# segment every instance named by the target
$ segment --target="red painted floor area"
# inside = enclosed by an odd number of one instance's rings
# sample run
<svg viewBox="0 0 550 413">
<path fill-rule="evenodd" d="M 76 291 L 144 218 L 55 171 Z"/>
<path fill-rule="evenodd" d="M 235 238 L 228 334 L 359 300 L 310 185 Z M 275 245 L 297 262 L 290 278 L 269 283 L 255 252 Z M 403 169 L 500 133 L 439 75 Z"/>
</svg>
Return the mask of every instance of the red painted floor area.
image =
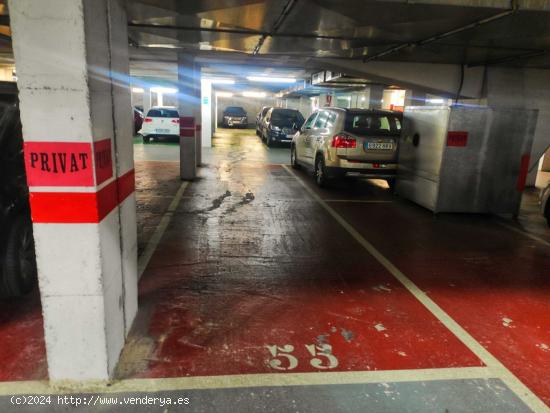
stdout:
<svg viewBox="0 0 550 413">
<path fill-rule="evenodd" d="M 43 322 L 38 291 L 26 297 L 14 299 L 1 299 L 0 304 L 0 381 L 38 380 L 47 378 L 47 367 L 45 346 L 44 341 Z"/>
<path fill-rule="evenodd" d="M 546 246 L 498 224 L 498 219 L 482 216 L 454 215 L 441 215 L 436 218 L 430 212 L 395 197 L 391 204 L 362 203 L 329 203 L 340 214 L 414 282 L 543 400 L 550 405 L 550 252 Z M 376 194 L 377 189 L 369 184 L 356 184 L 352 192 Z M 317 191 L 326 199 L 332 199 L 335 194 L 331 191 Z M 344 197 L 350 186 L 335 190 Z"/>
<path fill-rule="evenodd" d="M 481 366 L 481 362 L 370 256 L 280 167 L 236 162 L 203 168 L 201 179 L 190 186 L 155 254 L 140 284 L 140 313 L 119 367 L 119 377 L 168 377 L 249 373 L 381 370 Z"/>
</svg>

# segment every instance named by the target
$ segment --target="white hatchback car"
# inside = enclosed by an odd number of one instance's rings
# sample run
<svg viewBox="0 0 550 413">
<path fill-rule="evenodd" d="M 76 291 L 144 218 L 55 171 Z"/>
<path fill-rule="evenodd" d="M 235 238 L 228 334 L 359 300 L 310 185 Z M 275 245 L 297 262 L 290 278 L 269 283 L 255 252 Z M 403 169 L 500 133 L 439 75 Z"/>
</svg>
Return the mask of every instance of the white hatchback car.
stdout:
<svg viewBox="0 0 550 413">
<path fill-rule="evenodd" d="M 175 107 L 165 106 L 160 107 L 152 107 L 147 113 L 143 121 L 142 128 L 138 133 L 143 136 L 143 143 L 149 143 L 152 138 L 158 139 L 163 138 L 179 139 L 180 133 L 180 119 L 178 111 Z"/>
<path fill-rule="evenodd" d="M 550 183 L 549 183 L 546 188 L 541 191 L 541 210 L 543 214 L 547 220 L 549 227 L 550 225 Z"/>
</svg>

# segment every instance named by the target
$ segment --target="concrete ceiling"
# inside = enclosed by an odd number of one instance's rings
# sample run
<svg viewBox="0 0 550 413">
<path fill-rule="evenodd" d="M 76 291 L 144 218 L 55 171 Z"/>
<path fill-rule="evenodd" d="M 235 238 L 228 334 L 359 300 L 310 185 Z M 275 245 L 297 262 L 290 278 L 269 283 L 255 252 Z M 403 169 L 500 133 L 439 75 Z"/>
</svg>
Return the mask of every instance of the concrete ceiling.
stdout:
<svg viewBox="0 0 550 413">
<path fill-rule="evenodd" d="M 182 51 L 192 52 L 211 60 L 231 58 L 235 61 L 255 59 L 259 62 L 314 68 L 319 59 L 326 58 L 349 60 L 448 63 L 472 65 L 493 65 L 550 68 L 550 2 L 542 0 L 396 0 L 231 0 L 222 2 L 213 0 L 189 1 L 163 0 L 127 0 L 130 42 L 139 49 Z"/>
</svg>

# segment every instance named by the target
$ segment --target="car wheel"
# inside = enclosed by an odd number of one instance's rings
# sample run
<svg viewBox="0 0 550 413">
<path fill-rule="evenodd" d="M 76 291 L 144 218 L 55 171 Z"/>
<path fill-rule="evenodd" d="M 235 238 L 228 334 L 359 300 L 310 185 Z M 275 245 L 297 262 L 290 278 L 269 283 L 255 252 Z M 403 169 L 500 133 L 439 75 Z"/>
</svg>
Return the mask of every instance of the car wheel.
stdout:
<svg viewBox="0 0 550 413">
<path fill-rule="evenodd" d="M 151 137 L 149 136 L 145 136 L 144 134 L 143 139 L 143 143 L 146 144 L 150 143 L 151 139 Z"/>
<path fill-rule="evenodd" d="M 296 149 L 294 145 L 292 145 L 291 148 L 291 164 L 292 168 L 296 169 L 300 169 L 300 166 L 297 160 L 296 153 Z"/>
<path fill-rule="evenodd" d="M 270 135 L 268 134 L 266 138 L 266 144 L 268 147 L 272 147 L 274 145 L 274 141 L 272 140 Z"/>
<path fill-rule="evenodd" d="M 546 217 L 547 223 L 550 228 L 550 200 L 548 200 L 547 203 L 545 210 L 544 216 Z"/>
<path fill-rule="evenodd" d="M 328 179 L 326 171 L 325 163 L 323 155 L 320 155 L 316 158 L 314 170 L 315 178 L 316 182 L 319 187 L 326 187 L 328 182 Z"/>
<path fill-rule="evenodd" d="M 30 292 L 36 284 L 37 280 L 37 270 L 31 219 L 28 216 L 20 215 L 15 218 L 14 222 L 9 231 L 7 238 L 4 262 L 2 268 L 3 279 L 2 282 L 2 291 L 5 295 L 14 297 L 21 296 Z"/>
</svg>

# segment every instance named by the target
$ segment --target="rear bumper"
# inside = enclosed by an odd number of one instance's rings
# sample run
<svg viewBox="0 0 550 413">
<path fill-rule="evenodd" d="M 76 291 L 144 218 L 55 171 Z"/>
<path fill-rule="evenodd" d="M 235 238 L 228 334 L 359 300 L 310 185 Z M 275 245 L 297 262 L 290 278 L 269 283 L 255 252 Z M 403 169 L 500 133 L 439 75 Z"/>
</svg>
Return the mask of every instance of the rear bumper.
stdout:
<svg viewBox="0 0 550 413">
<path fill-rule="evenodd" d="M 369 167 L 365 167 L 365 163 L 362 168 L 328 167 L 326 169 L 329 176 L 334 177 L 347 175 L 348 176 L 360 176 L 368 178 L 389 179 L 395 178 L 397 169 L 396 170 L 396 165 L 392 165 L 392 167 L 379 168 L 373 167 L 371 163 Z"/>
<path fill-rule="evenodd" d="M 147 133 L 143 134 L 142 132 L 142 136 L 149 137 L 162 138 L 173 139 L 177 139 L 179 140 L 180 135 L 178 134 L 165 134 Z"/>
</svg>

